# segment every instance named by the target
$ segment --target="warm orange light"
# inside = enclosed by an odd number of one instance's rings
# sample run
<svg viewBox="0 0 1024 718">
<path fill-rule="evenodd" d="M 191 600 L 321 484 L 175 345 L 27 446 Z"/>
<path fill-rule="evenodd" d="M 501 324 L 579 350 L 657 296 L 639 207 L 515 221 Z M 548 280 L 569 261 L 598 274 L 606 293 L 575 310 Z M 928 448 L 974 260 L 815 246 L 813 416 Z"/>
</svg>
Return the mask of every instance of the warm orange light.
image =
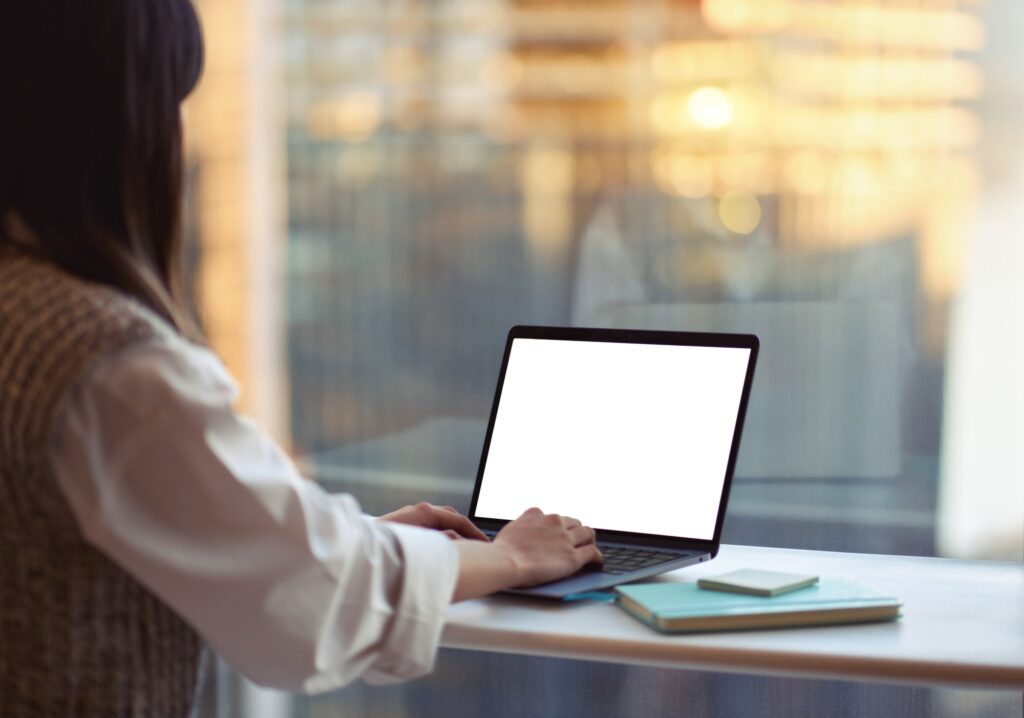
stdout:
<svg viewBox="0 0 1024 718">
<path fill-rule="evenodd" d="M 706 129 L 713 130 L 720 129 L 730 124 L 733 119 L 733 104 L 728 94 L 720 88 L 712 86 L 705 86 L 695 90 L 690 94 L 687 104 L 687 110 L 689 115 L 696 124 Z"/>
<path fill-rule="evenodd" d="M 749 193 L 728 193 L 720 199 L 718 207 L 719 217 L 722 223 L 727 229 L 736 234 L 743 235 L 751 234 L 760 224 L 762 213 L 760 205 L 756 197 Z"/>
<path fill-rule="evenodd" d="M 787 24 L 789 16 L 789 3 L 785 0 L 703 0 L 703 15 L 709 26 L 721 32 L 740 33 L 767 32 L 779 30 Z"/>
<path fill-rule="evenodd" d="M 982 90 L 982 81 L 979 70 L 961 59 L 921 57 L 914 55 L 895 56 L 891 54 L 883 56 L 866 52 L 840 56 L 802 51 L 778 53 L 771 61 L 771 75 L 780 88 L 805 94 L 841 99 L 886 99 L 897 100 L 920 99 L 969 99 L 978 96 Z"/>
<path fill-rule="evenodd" d="M 800 4 L 799 11 L 792 13 L 788 30 L 796 35 L 860 44 L 870 47 L 881 46 L 943 50 L 979 50 L 984 43 L 985 35 L 981 21 L 969 14 L 950 10 L 847 3 L 805 2 Z"/>
<path fill-rule="evenodd" d="M 310 133 L 322 139 L 341 139 L 353 142 L 365 140 L 377 130 L 381 120 L 381 108 L 378 96 L 370 92 L 353 92 L 340 99 L 324 101 L 313 105 L 308 112 L 308 125 Z"/>
<path fill-rule="evenodd" d="M 865 158 L 857 157 L 849 157 L 839 162 L 834 171 L 834 182 L 837 189 L 849 196 L 858 197 L 865 197 L 880 194 L 882 189 L 882 179 L 877 164 Z"/>
<path fill-rule="evenodd" d="M 522 82 L 524 75 L 524 70 L 522 62 L 512 54 L 503 53 L 495 55 L 485 62 L 480 69 L 480 78 L 485 86 L 507 89 L 513 88 Z"/>
<path fill-rule="evenodd" d="M 714 183 L 714 175 L 712 163 L 706 158 L 687 156 L 674 157 L 670 165 L 671 171 L 670 182 L 675 193 L 686 197 L 695 198 L 707 196 L 712 192 Z"/>
<path fill-rule="evenodd" d="M 786 180 L 792 188 L 802 193 L 813 194 L 823 192 L 827 185 L 828 175 L 828 167 L 826 162 L 820 154 L 810 151 L 801 151 L 793 154 L 785 160 L 783 172 Z"/>
<path fill-rule="evenodd" d="M 651 121 L 655 129 L 664 134 L 673 134 L 684 130 L 689 124 L 685 100 L 673 95 L 660 95 L 652 102 L 650 111 Z"/>
<path fill-rule="evenodd" d="M 747 41 L 729 40 L 695 41 L 665 43 L 654 50 L 651 59 L 651 70 L 661 82 L 699 84 L 729 80 L 749 80 L 756 77 L 761 67 L 761 60 L 756 47 Z"/>
</svg>

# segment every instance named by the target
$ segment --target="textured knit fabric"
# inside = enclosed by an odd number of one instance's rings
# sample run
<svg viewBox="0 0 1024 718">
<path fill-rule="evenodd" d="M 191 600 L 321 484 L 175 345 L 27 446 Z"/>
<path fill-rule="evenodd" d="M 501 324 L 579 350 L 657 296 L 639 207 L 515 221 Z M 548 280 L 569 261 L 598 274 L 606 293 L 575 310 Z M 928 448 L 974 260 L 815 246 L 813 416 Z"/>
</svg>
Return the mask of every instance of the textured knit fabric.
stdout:
<svg viewBox="0 0 1024 718">
<path fill-rule="evenodd" d="M 56 484 L 50 468 L 49 450 L 62 398 L 103 357 L 172 330 L 154 314 L 118 291 L 77 280 L 47 263 L 8 247 L 0 247 L 0 712 L 5 718 L 189 716 L 196 696 L 203 646 L 194 631 L 140 584 L 85 541 Z"/>
</svg>

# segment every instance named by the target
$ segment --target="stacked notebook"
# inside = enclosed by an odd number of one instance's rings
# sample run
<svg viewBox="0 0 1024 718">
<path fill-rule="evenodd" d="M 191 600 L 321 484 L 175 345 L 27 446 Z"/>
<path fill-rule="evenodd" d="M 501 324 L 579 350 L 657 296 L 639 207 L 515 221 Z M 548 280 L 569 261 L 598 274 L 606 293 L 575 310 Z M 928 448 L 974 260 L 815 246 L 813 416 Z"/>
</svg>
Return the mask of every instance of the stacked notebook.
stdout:
<svg viewBox="0 0 1024 718">
<path fill-rule="evenodd" d="M 693 632 L 774 628 L 784 627 L 871 622 L 892 620 L 898 617 L 901 603 L 897 598 L 886 596 L 849 578 L 824 578 L 812 585 L 779 595 L 755 595 L 702 589 L 695 583 L 662 582 L 621 586 L 617 588 L 619 606 L 637 619 L 662 632 Z"/>
</svg>

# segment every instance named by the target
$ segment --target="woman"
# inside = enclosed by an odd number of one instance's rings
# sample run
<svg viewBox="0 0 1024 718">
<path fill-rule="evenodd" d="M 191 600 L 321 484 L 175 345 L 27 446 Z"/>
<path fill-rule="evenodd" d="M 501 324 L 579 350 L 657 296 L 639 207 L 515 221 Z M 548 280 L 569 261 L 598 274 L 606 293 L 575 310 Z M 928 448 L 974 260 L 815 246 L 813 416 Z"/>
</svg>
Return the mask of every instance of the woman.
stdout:
<svg viewBox="0 0 1024 718">
<path fill-rule="evenodd" d="M 489 543 L 461 514 L 422 503 L 375 520 L 362 515 L 351 497 L 327 495 L 300 476 L 281 450 L 231 408 L 236 390 L 222 365 L 201 343 L 181 298 L 179 240 L 182 182 L 180 104 L 199 79 L 203 57 L 199 24 L 189 0 L 48 0 L 4 2 L 0 13 L 0 302 L 0 705 L 5 716 L 185 716 L 193 706 L 206 643 L 247 676 L 266 685 L 297 691 L 326 690 L 358 677 L 381 681 L 409 679 L 430 669 L 448 603 L 565 576 L 600 558 L 591 530 L 570 519 L 530 509 Z"/>
</svg>

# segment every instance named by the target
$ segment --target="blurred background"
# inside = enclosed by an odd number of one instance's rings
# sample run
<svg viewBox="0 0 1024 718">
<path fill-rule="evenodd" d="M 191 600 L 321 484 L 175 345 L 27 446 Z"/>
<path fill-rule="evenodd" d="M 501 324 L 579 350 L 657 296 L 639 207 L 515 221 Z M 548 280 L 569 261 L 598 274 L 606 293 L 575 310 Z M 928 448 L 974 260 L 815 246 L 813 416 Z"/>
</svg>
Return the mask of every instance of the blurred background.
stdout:
<svg viewBox="0 0 1024 718">
<path fill-rule="evenodd" d="M 1024 5 L 1008 0 L 196 0 L 206 31 L 208 63 L 201 89 L 188 101 L 188 225 L 196 271 L 195 296 L 209 337 L 244 387 L 243 408 L 264 423 L 326 488 L 353 493 L 375 514 L 420 498 L 467 508 L 506 332 L 515 323 L 755 332 L 763 346 L 724 535 L 725 542 L 844 551 L 1024 561 L 1024 335 L 1024 48 Z M 351 688 L 325 697 L 293 701 L 220 678 L 220 711 L 227 715 L 621 715 L 683 711 L 695 716 L 791 715 L 1018 716 L 1022 696 L 675 672 L 445 651 L 434 676 L 400 689 Z"/>
</svg>

